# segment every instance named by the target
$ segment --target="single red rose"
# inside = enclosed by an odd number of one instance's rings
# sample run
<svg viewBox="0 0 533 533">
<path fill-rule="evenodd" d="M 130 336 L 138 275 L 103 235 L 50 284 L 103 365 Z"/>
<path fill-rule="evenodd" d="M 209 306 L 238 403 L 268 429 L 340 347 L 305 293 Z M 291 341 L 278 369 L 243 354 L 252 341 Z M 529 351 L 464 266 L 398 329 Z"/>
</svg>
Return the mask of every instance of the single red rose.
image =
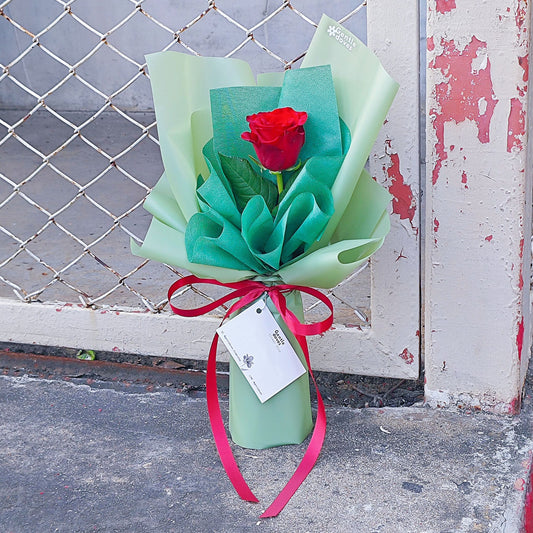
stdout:
<svg viewBox="0 0 533 533">
<path fill-rule="evenodd" d="M 241 138 L 252 143 L 259 160 L 264 167 L 272 171 L 281 171 L 292 167 L 296 164 L 301 149 L 305 141 L 305 132 L 303 126 L 307 119 L 307 112 L 298 112 L 289 107 L 284 107 L 268 112 L 261 112 L 246 117 L 251 131 L 242 133 Z"/>
</svg>

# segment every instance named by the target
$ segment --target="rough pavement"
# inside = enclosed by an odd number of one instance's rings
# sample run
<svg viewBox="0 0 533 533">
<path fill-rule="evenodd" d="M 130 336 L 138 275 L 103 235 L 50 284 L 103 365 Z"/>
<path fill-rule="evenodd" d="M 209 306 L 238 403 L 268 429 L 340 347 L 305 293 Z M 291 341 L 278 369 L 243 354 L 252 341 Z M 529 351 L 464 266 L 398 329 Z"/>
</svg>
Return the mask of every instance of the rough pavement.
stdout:
<svg viewBox="0 0 533 533">
<path fill-rule="evenodd" d="M 328 430 L 325 445 L 316 467 L 279 517 L 266 520 L 257 519 L 295 469 L 304 451 L 304 445 L 258 451 L 235 448 L 238 463 L 261 504 L 241 502 L 222 470 L 211 436 L 203 393 L 187 395 L 162 387 L 148 393 L 142 386 L 105 382 L 82 383 L 0 375 L 0 531 L 8 533 L 79 532 L 335 532 L 384 533 L 519 532 L 532 446 L 532 402 L 528 396 L 520 418 L 507 418 L 478 413 L 437 411 L 422 407 L 372 409 L 328 408 Z"/>
</svg>

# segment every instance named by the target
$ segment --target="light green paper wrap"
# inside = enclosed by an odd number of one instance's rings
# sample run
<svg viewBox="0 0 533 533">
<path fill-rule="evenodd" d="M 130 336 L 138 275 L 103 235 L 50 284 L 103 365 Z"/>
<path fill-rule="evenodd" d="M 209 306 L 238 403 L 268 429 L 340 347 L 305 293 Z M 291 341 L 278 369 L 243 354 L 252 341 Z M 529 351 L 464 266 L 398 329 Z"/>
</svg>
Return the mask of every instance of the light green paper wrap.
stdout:
<svg viewBox="0 0 533 533">
<path fill-rule="evenodd" d="M 237 364 L 230 357 L 230 392 L 229 397 L 230 409 L 229 426 L 233 441 L 244 448 L 261 449 L 287 444 L 300 444 L 313 428 L 313 423 L 310 405 L 309 380 L 307 372 L 264 403 L 261 403 L 249 385 Z M 297 341 L 281 318 L 279 313 L 269 298 L 266 303 L 298 355 L 303 365 L 307 368 L 305 358 Z M 303 312 L 300 292 L 294 291 L 286 295 L 288 308 L 301 320 L 303 320 Z"/>
<path fill-rule="evenodd" d="M 156 113 L 161 151 L 165 172 L 143 206 L 154 216 L 142 247 L 132 242 L 131 248 L 134 254 L 186 269 L 195 275 L 228 283 L 252 278 L 272 283 L 284 283 L 329 289 L 347 277 L 380 247 L 390 227 L 388 211 L 390 194 L 374 181 L 363 168 L 398 88 L 396 82 L 389 77 L 374 54 L 355 37 L 332 19 L 323 15 L 301 68 L 330 65 L 333 78 L 339 116 L 350 130 L 351 142 L 331 190 L 334 212 L 321 235 L 304 253 L 272 274 L 259 276 L 253 269 L 223 267 L 189 262 L 185 245 L 185 232 L 189 219 L 200 210 L 196 189 L 198 176 L 210 176 L 202 150 L 213 134 L 210 107 L 210 90 L 223 87 L 256 86 L 249 64 L 235 59 L 197 57 L 171 52 L 162 52 L 147 56 Z M 261 448 L 303 441 L 312 428 L 307 375 L 294 382 L 262 405 L 237 367 L 230 363 L 230 427 L 233 441 L 245 447 Z M 283 73 L 259 75 L 258 85 L 275 88 L 282 84 Z M 302 312 L 298 297 L 294 296 L 289 304 L 297 315 Z M 298 109 L 297 100 L 286 104 Z M 245 150 L 252 148 L 245 143 Z"/>
</svg>

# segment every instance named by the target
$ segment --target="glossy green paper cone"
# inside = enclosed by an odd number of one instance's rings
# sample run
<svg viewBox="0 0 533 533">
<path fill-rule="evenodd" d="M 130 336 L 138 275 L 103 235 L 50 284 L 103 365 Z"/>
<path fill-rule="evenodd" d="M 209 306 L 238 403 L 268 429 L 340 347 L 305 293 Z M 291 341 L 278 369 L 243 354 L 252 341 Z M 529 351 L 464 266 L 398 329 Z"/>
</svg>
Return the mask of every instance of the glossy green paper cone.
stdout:
<svg viewBox="0 0 533 533">
<path fill-rule="evenodd" d="M 351 142 L 331 189 L 334 212 L 321 236 L 301 256 L 280 265 L 275 275 L 283 282 L 322 288 L 331 288 L 348 276 L 380 247 L 389 228 L 388 209 L 391 198 L 387 191 L 376 183 L 363 168 L 398 87 L 385 71 L 375 55 L 354 36 L 331 18 L 323 16 L 301 67 L 319 67 L 328 64 L 332 74 L 339 116 L 349 130 Z M 154 216 L 142 247 L 132 241 L 132 252 L 136 255 L 183 268 L 200 277 L 210 277 L 222 282 L 231 282 L 253 278 L 260 274 L 249 265 L 232 261 L 225 265 L 194 261 L 187 255 L 185 234 L 188 222 L 200 210 L 196 189 L 198 176 L 208 177 L 209 173 L 202 149 L 213 135 L 210 90 L 231 87 L 244 91 L 257 87 L 249 65 L 239 59 L 199 57 L 167 51 L 147 56 L 158 124 L 158 131 L 165 172 L 143 206 Z M 289 73 L 285 85 L 291 85 L 283 94 L 291 96 L 294 82 L 301 83 L 297 90 L 303 101 L 311 90 L 305 81 L 306 73 L 296 76 Z M 276 93 L 288 74 L 273 73 L 259 77 L 259 85 Z M 224 250 L 227 258 L 235 259 L 235 253 Z M 349 38 L 349 42 L 340 42 L 337 37 Z M 246 141 L 241 141 L 245 149 L 251 149 Z M 234 132 L 233 138 L 241 134 Z"/>
<path fill-rule="evenodd" d="M 236 363 L 230 357 L 230 431 L 233 442 L 245 448 L 262 449 L 287 444 L 299 444 L 306 438 L 313 428 L 310 399 L 308 371 L 303 375 L 264 403 L 261 403 Z M 307 368 L 304 356 L 298 343 L 282 319 L 270 300 L 267 304 L 297 353 L 304 366 Z M 286 295 L 288 308 L 302 321 L 303 312 L 300 292 L 293 292 Z"/>
<path fill-rule="evenodd" d="M 221 96 L 257 90 L 250 66 L 238 59 L 197 57 L 168 51 L 147 56 L 158 124 L 158 132 L 165 172 L 143 206 L 154 216 L 142 247 L 132 241 L 132 253 L 188 270 L 197 276 L 229 283 L 247 279 L 307 286 L 326 289 L 334 286 L 350 274 L 380 247 L 390 227 L 388 209 L 391 197 L 363 168 L 398 87 L 385 71 L 374 54 L 333 19 L 323 16 L 304 60 L 301 73 L 276 73 L 259 76 L 257 85 L 262 86 L 261 94 L 266 97 L 283 93 L 282 104 L 297 106 L 316 99 L 312 96 L 315 83 L 307 78 L 313 69 L 328 65 L 332 76 L 339 117 L 349 131 L 350 145 L 342 148 L 342 166 L 334 169 L 335 179 L 330 188 L 334 212 L 320 235 L 313 235 L 301 256 L 282 258 L 275 264 L 271 257 L 260 256 L 261 264 L 272 268 L 256 268 L 253 261 L 236 261 L 236 247 L 217 248 L 217 261 L 207 261 L 208 245 L 197 247 L 203 256 L 191 258 L 186 246 L 186 235 L 190 220 L 201 211 L 197 188 L 199 175 L 206 179 L 212 172 L 202 150 L 213 136 L 213 108 L 227 109 L 223 132 L 232 125 L 232 105 L 250 106 L 257 98 L 225 101 Z M 302 442 L 312 429 L 308 374 L 304 375 L 262 405 L 235 363 L 230 363 L 230 431 L 235 443 L 248 448 L 264 448 Z M 291 234 L 279 240 L 297 249 L 299 233 L 311 238 L 303 226 L 291 228 Z M 301 299 L 299 293 L 288 297 L 289 308 L 301 318 Z M 309 135 L 309 155 L 314 156 L 322 141 L 313 141 L 312 126 Z M 305 365 L 299 346 L 284 324 L 279 322 Z M 243 123 L 228 139 L 236 143 L 247 126 Z M 257 235 L 244 231 L 245 240 L 255 245 Z M 215 184 L 213 180 L 202 190 L 202 194 L 213 193 Z M 268 238 L 275 233 L 264 224 L 261 234 Z M 248 217 L 253 221 L 262 221 L 258 210 Z M 322 124 L 318 130 L 332 131 L 327 122 Z M 224 207 L 216 190 L 217 208 Z M 252 150 L 248 143 L 242 141 L 243 150 Z M 229 244 L 240 242 L 230 234 Z M 220 255 L 229 260 L 224 264 L 219 263 Z M 292 102 L 290 88 L 297 97 Z M 277 100 L 267 110 L 281 103 Z M 191 244 L 200 244 L 197 238 Z"/>
</svg>

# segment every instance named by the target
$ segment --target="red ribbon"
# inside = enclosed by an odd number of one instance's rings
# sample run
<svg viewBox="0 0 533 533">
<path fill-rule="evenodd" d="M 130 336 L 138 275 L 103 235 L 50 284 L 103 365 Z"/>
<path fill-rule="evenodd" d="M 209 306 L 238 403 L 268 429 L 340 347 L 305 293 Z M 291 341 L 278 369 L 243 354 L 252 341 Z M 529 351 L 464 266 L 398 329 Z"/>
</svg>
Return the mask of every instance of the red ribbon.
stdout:
<svg viewBox="0 0 533 533">
<path fill-rule="evenodd" d="M 323 401 L 311 368 L 306 336 L 321 334 L 331 327 L 333 320 L 333 306 L 329 299 L 317 290 L 308 287 L 286 284 L 267 286 L 260 282 L 248 280 L 234 283 L 222 283 L 212 279 L 204 279 L 191 275 L 178 280 L 169 288 L 168 297 L 172 311 L 180 316 L 193 317 L 202 315 L 231 300 L 238 299 L 225 314 L 224 318 L 254 301 L 266 292 L 269 296 L 289 328 L 296 338 L 304 354 L 310 375 L 316 388 L 318 407 L 315 425 L 309 445 L 298 467 L 286 485 L 260 518 L 274 517 L 278 515 L 311 471 L 321 451 L 326 431 L 326 415 Z M 240 497 L 248 502 L 258 502 L 239 470 L 231 449 L 225 429 L 219 405 L 216 372 L 216 355 L 219 335 L 215 333 L 210 349 L 207 367 L 206 384 L 206 391 L 208 411 L 215 442 L 221 461 L 230 480 Z M 191 284 L 208 284 L 221 286 L 234 290 L 225 296 L 202 307 L 191 309 L 178 309 L 170 303 L 171 297 L 178 289 Z M 324 320 L 310 324 L 302 324 L 298 319 L 287 307 L 284 294 L 296 290 L 306 293 L 320 300 L 330 309 L 330 315 Z"/>
</svg>

